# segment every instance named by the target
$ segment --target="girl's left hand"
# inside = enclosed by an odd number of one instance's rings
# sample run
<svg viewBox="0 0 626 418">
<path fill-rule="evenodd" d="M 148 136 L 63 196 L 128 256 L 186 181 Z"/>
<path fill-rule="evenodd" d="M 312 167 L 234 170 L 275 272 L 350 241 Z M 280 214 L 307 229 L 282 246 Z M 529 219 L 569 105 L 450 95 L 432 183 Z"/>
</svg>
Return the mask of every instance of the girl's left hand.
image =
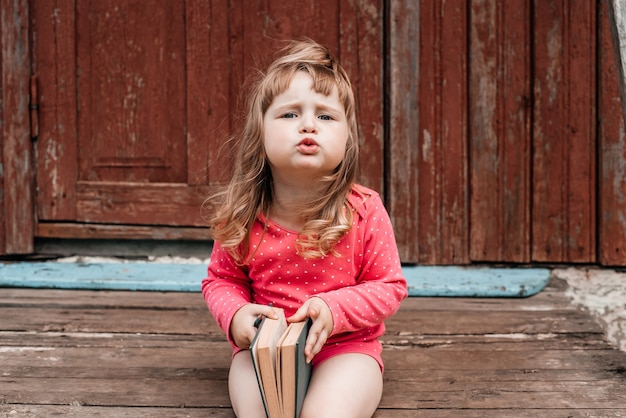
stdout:
<svg viewBox="0 0 626 418">
<path fill-rule="evenodd" d="M 332 314 L 330 309 L 324 300 L 318 297 L 312 297 L 305 302 L 296 312 L 294 315 L 288 318 L 288 322 L 297 322 L 304 321 L 307 317 L 313 320 L 306 342 L 304 353 L 306 357 L 306 362 L 310 363 L 315 354 L 320 352 L 323 346 L 333 330 L 333 321 Z"/>
</svg>

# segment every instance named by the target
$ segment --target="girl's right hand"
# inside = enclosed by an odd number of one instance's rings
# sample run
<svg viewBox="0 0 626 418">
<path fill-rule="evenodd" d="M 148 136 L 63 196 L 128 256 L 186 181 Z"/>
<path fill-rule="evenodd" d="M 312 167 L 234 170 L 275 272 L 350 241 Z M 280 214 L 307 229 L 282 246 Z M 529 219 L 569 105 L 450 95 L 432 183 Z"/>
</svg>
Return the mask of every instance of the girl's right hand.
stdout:
<svg viewBox="0 0 626 418">
<path fill-rule="evenodd" d="M 249 348 L 252 341 L 258 329 L 254 326 L 258 318 L 263 315 L 273 319 L 278 319 L 278 316 L 272 307 L 264 305 L 250 303 L 242 306 L 234 315 L 230 326 L 230 333 L 233 340 L 237 347 L 245 349 Z"/>
</svg>

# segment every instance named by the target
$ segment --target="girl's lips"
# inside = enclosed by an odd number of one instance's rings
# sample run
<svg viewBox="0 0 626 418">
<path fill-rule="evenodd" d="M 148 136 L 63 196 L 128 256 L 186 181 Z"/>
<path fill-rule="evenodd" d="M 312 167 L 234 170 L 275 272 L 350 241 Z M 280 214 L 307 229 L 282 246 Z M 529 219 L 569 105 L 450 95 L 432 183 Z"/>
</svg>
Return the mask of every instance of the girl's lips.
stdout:
<svg viewBox="0 0 626 418">
<path fill-rule="evenodd" d="M 297 148 L 299 152 L 303 154 L 310 155 L 314 154 L 318 151 L 319 147 L 319 146 L 316 141 L 310 138 L 306 138 L 299 142 Z"/>
</svg>

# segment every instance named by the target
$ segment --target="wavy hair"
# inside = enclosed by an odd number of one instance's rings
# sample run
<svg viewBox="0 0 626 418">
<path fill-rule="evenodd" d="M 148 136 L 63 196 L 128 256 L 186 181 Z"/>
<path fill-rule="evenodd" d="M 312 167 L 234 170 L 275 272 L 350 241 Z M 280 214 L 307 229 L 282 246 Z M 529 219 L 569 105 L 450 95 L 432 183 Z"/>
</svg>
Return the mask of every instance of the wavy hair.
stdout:
<svg viewBox="0 0 626 418">
<path fill-rule="evenodd" d="M 237 151 L 233 176 L 224 190 L 208 198 L 206 202 L 213 210 L 209 222 L 213 239 L 217 241 L 241 264 L 245 264 L 250 257 L 250 230 L 260 213 L 267 214 L 272 202 L 272 176 L 264 148 L 263 119 L 265 114 L 275 97 L 287 90 L 295 73 L 299 71 L 306 71 L 313 79 L 312 87 L 315 92 L 326 95 L 332 94 L 335 88 L 344 107 L 349 130 L 344 158 L 331 175 L 321 178 L 317 189 L 311 195 L 311 200 L 301 206 L 305 222 L 298 238 L 299 253 L 305 258 L 321 258 L 332 252 L 335 245 L 350 229 L 352 224 L 352 209 L 348 204 L 347 197 L 355 181 L 358 168 L 359 150 L 354 92 L 346 72 L 332 56 L 327 48 L 305 37 L 300 40 L 290 42 L 264 72 L 259 73 L 259 78 L 255 83 L 248 99 L 245 123 L 237 139 Z"/>
</svg>

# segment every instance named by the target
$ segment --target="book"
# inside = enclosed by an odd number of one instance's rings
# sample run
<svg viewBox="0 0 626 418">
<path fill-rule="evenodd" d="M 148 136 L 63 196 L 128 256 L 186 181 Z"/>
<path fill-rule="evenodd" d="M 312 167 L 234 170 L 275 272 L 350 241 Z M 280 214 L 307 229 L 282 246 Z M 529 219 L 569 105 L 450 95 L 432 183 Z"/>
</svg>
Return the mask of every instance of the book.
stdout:
<svg viewBox="0 0 626 418">
<path fill-rule="evenodd" d="M 312 320 L 287 324 L 283 310 L 276 308 L 279 315 L 278 319 L 263 317 L 250 347 L 250 351 L 266 414 L 268 418 L 285 418 L 298 417 L 302 406 L 311 375 L 311 365 L 306 363 L 304 353 L 304 347 Z"/>
<path fill-rule="evenodd" d="M 280 375 L 279 379 L 281 391 L 280 392 L 284 418 L 299 417 L 308 386 L 311 374 L 311 365 L 306 363 L 304 351 L 305 344 L 312 321 L 308 319 L 305 321 L 290 324 L 280 342 L 277 354 L 277 361 L 279 365 Z"/>
</svg>

